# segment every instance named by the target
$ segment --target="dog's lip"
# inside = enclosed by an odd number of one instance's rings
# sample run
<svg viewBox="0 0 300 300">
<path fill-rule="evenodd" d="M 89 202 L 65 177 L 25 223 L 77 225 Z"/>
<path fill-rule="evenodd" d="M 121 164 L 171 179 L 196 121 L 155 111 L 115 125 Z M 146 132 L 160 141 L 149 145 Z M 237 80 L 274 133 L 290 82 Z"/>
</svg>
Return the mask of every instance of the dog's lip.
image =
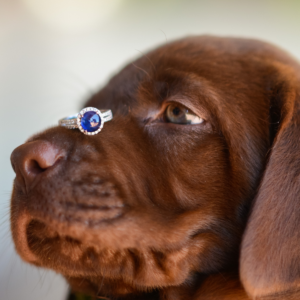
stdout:
<svg viewBox="0 0 300 300">
<path fill-rule="evenodd" d="M 41 212 L 37 210 L 30 210 L 26 208 L 16 211 L 17 215 L 13 218 L 17 221 L 12 223 L 12 232 L 17 251 L 22 258 L 26 261 L 39 266 L 41 263 L 41 259 L 38 254 L 34 252 L 29 245 L 30 237 L 27 231 L 31 222 L 36 221 L 43 223 L 46 227 L 51 228 L 56 231 L 60 237 L 68 236 L 79 240 L 93 242 L 93 238 L 89 238 L 86 234 L 87 229 L 97 232 L 98 228 L 102 226 L 106 227 L 108 225 L 118 221 L 124 216 L 124 205 L 120 204 L 112 207 L 106 206 L 98 206 L 95 213 L 95 208 L 89 208 L 83 212 L 82 216 L 74 215 L 74 211 L 63 210 L 57 214 Z M 89 213 L 94 214 L 95 218 L 90 218 Z M 103 216 L 98 219 L 99 215 Z"/>
<path fill-rule="evenodd" d="M 12 223 L 12 231 L 13 237 L 16 247 L 16 249 L 20 256 L 26 261 L 35 264 L 38 262 L 38 258 L 36 256 L 30 249 L 28 243 L 27 235 L 26 231 L 28 226 L 32 219 L 31 215 L 29 214 L 27 210 L 23 210 L 19 215 L 15 222 Z"/>
<path fill-rule="evenodd" d="M 112 209 L 123 208 L 125 205 L 122 203 L 116 203 L 112 205 L 106 205 L 108 204 L 100 205 L 96 205 L 92 203 L 77 202 L 67 201 L 65 201 L 63 207 L 64 205 L 66 209 L 77 209 L 86 211 L 91 210 L 95 211 L 96 210 L 107 210 Z"/>
<path fill-rule="evenodd" d="M 125 204 L 115 201 L 111 204 L 105 203 L 100 204 L 80 202 L 70 201 L 65 201 L 59 204 L 55 203 L 48 203 L 42 208 L 31 207 L 31 214 L 33 218 L 41 221 L 47 224 L 51 224 L 55 222 L 68 226 L 85 227 L 97 227 L 106 224 L 123 215 L 128 208 Z"/>
</svg>

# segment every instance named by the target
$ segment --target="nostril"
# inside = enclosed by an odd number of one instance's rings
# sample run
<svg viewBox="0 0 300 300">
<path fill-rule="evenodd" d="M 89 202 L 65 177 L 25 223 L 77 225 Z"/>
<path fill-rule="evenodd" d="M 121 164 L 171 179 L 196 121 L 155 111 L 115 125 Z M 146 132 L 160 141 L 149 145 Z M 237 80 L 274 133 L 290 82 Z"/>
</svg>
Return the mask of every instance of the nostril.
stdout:
<svg viewBox="0 0 300 300">
<path fill-rule="evenodd" d="M 14 170 L 16 174 L 16 181 L 25 187 L 26 191 L 28 191 L 32 184 L 39 175 L 49 169 L 54 167 L 58 162 L 60 160 L 64 157 L 65 151 L 50 143 L 45 141 L 41 141 L 37 140 L 23 144 L 14 150 L 11 156 L 11 163 Z"/>
<path fill-rule="evenodd" d="M 25 168 L 27 173 L 36 176 L 43 172 L 47 170 L 47 168 L 43 168 L 39 165 L 38 161 L 37 161 L 33 159 L 26 161 L 24 167 Z"/>
</svg>

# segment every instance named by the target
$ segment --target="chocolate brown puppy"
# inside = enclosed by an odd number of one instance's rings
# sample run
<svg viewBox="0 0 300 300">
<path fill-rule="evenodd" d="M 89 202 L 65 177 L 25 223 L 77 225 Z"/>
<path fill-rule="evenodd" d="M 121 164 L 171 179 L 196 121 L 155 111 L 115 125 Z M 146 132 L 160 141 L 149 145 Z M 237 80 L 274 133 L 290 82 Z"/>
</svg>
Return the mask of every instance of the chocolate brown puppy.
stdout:
<svg viewBox="0 0 300 300">
<path fill-rule="evenodd" d="M 34 136 L 12 152 L 12 165 L 16 173 L 11 203 L 11 226 L 16 249 L 24 260 L 35 265 L 52 269 L 65 276 L 73 290 L 114 299 L 260 299 L 267 296 L 271 299 L 297 299 L 300 273 L 299 180 L 300 138 L 300 68 L 299 64 L 284 52 L 271 45 L 253 40 L 204 36 L 187 38 L 170 43 L 150 52 L 127 66 L 83 106 L 112 110 L 114 116 L 97 135 L 88 136 L 77 130 L 55 127 Z"/>
</svg>

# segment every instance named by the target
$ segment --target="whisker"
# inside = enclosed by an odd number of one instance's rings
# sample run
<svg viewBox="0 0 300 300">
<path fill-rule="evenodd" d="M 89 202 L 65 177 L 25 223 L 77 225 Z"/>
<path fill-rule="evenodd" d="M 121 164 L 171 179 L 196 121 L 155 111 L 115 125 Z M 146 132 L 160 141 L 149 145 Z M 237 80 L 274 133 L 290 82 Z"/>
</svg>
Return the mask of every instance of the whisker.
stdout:
<svg viewBox="0 0 300 300">
<path fill-rule="evenodd" d="M 136 49 L 135 50 L 141 54 L 142 54 L 142 56 L 146 58 L 150 63 L 153 68 L 152 70 L 154 74 L 156 70 L 156 67 L 150 58 L 144 53 L 140 50 Z"/>
<path fill-rule="evenodd" d="M 167 37 L 165 33 L 161 28 L 160 31 L 164 34 L 166 43 L 168 42 L 168 41 Z"/>
<path fill-rule="evenodd" d="M 133 63 L 131 63 L 134 67 L 142 71 L 151 79 L 151 77 L 149 73 L 145 70 L 140 67 L 137 66 Z"/>
</svg>

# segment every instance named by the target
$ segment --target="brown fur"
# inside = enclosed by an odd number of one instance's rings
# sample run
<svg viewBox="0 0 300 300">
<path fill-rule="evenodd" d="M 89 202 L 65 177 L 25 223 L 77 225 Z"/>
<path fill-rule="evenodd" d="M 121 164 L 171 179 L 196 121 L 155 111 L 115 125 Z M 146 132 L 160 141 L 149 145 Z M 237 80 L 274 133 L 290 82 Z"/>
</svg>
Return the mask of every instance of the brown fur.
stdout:
<svg viewBox="0 0 300 300">
<path fill-rule="evenodd" d="M 74 290 L 115 299 L 202 299 L 298 299 L 299 279 L 300 206 L 298 199 L 300 185 L 298 172 L 300 160 L 299 65 L 284 52 L 268 44 L 252 40 L 203 36 L 186 38 L 160 47 L 127 66 L 84 105 L 113 110 L 114 117 L 97 136 L 87 136 L 78 131 L 55 127 L 38 134 L 16 149 L 12 155 L 12 164 L 16 173 L 11 205 L 11 227 L 17 251 L 25 261 L 57 271 L 65 276 Z M 164 122 L 162 116 L 169 102 L 180 102 L 205 120 L 201 125 L 178 125 Z M 253 203 L 253 209 L 248 222 L 249 209 Z M 243 235 L 242 250 L 239 255 Z"/>
</svg>

